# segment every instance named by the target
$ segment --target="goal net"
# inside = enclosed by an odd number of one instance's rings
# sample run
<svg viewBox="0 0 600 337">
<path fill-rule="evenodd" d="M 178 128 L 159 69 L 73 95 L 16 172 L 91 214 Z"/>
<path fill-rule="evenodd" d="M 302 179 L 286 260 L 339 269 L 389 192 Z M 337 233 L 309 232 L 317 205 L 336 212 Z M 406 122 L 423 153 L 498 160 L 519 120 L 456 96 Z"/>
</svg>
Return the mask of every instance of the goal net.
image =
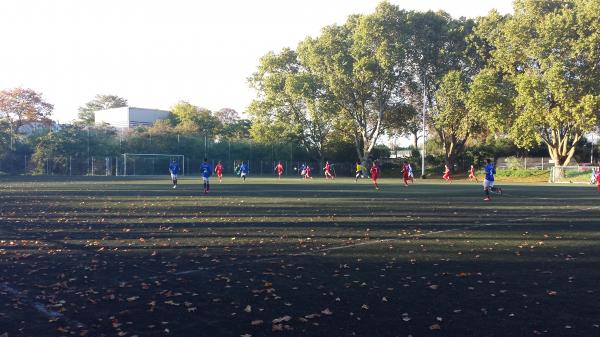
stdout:
<svg viewBox="0 0 600 337">
<path fill-rule="evenodd" d="M 179 175 L 183 176 L 185 173 L 185 156 L 176 154 L 150 154 L 128 153 L 124 153 L 123 158 L 122 171 L 124 176 L 155 175 L 169 175 L 169 167 L 171 160 L 175 160 L 179 165 Z"/>
<path fill-rule="evenodd" d="M 551 168 L 549 181 L 553 183 L 563 183 L 596 184 L 595 177 L 597 166 L 584 166 L 570 166 L 558 167 L 556 166 Z"/>
</svg>

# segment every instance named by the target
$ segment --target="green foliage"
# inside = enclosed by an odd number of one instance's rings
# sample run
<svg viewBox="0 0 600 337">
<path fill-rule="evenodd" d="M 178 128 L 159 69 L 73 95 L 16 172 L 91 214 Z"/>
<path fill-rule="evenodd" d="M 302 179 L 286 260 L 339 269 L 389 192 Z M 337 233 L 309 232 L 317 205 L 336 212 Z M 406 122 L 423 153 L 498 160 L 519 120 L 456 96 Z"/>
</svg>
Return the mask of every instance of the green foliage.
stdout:
<svg viewBox="0 0 600 337">
<path fill-rule="evenodd" d="M 490 128 L 494 131 L 506 131 L 519 147 L 529 148 L 543 142 L 547 145 L 551 157 L 560 165 L 567 165 L 574 154 L 576 145 L 584 134 L 596 124 L 600 113 L 600 68 L 596 65 L 600 55 L 600 1 L 572 0 L 565 1 L 545 0 L 516 0 L 514 16 L 502 17 L 493 12 L 485 19 L 480 20 L 480 27 L 476 30 L 493 59 L 489 65 L 490 69 L 481 75 L 477 99 L 472 99 L 472 105 L 480 105 L 479 113 L 488 113 Z M 494 89 L 493 83 L 500 84 Z M 491 78 L 496 72 L 496 79 Z"/>
<path fill-rule="evenodd" d="M 478 116 L 469 109 L 467 105 L 467 98 L 469 94 L 469 85 L 465 76 L 462 72 L 453 70 L 447 73 L 440 82 L 439 87 L 435 95 L 436 105 L 431 117 L 432 121 L 432 125 L 438 136 L 443 148 L 446 161 L 453 167 L 456 158 L 464 149 L 466 143 L 470 136 L 480 131 L 481 126 Z"/>
<path fill-rule="evenodd" d="M 83 106 L 79 107 L 78 119 L 87 125 L 94 125 L 95 119 L 94 112 L 100 110 L 122 107 L 126 107 L 128 103 L 127 99 L 114 95 L 105 95 L 99 94 L 94 97 L 94 99 L 87 103 Z"/>
<path fill-rule="evenodd" d="M 215 136 L 219 134 L 223 126 L 220 120 L 208 109 L 201 108 L 184 101 L 180 101 L 170 108 L 175 124 L 179 125 L 183 125 L 182 130 L 192 133 Z"/>
<path fill-rule="evenodd" d="M 499 177 L 520 177 L 518 178 L 527 177 L 548 177 L 548 170 L 530 169 L 520 169 L 498 169 L 496 176 Z M 479 172 L 478 175 L 484 175 L 484 172 Z"/>
</svg>

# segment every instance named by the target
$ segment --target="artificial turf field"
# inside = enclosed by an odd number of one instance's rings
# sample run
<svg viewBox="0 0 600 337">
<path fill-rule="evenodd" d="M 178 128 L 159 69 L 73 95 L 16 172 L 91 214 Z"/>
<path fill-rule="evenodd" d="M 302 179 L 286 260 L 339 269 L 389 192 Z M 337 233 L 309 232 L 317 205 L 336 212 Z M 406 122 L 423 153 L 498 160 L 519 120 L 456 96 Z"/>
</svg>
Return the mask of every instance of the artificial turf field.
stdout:
<svg viewBox="0 0 600 337">
<path fill-rule="evenodd" d="M 179 189 L 171 189 L 168 178 L 133 179 L 129 178 L 74 178 L 5 178 L 0 181 L 0 337 L 9 336 L 477 336 L 600 336 L 600 195 L 593 186 L 505 185 L 503 194 L 486 203 L 479 184 L 419 181 L 406 189 L 395 179 L 381 179 L 382 190 L 375 191 L 367 179 L 356 183 L 350 179 L 302 181 L 298 179 L 251 178 L 244 184 L 232 176 L 220 184 L 213 181 L 211 194 L 204 196 L 199 179 L 180 179 Z"/>
</svg>

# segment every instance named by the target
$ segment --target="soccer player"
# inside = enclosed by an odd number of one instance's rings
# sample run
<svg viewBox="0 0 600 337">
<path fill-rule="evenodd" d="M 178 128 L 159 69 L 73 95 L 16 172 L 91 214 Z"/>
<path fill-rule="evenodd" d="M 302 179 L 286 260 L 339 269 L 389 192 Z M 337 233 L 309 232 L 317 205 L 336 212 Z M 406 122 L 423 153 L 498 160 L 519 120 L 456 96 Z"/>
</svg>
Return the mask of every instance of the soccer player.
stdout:
<svg viewBox="0 0 600 337">
<path fill-rule="evenodd" d="M 325 179 L 334 179 L 334 178 L 331 172 L 331 166 L 329 162 L 327 160 L 325 164 L 324 171 Z"/>
<path fill-rule="evenodd" d="M 474 165 L 471 165 L 470 168 L 469 175 L 468 177 L 471 182 L 474 179 L 477 183 L 478 181 L 478 180 L 475 174 L 475 170 Z"/>
<path fill-rule="evenodd" d="M 451 183 L 452 183 L 452 179 L 450 170 L 447 164 L 445 164 L 445 167 L 443 175 L 443 179 Z"/>
<path fill-rule="evenodd" d="M 247 163 L 243 161 L 242 162 L 239 168 L 241 179 L 242 177 L 243 181 L 244 183 L 246 181 L 246 177 L 249 172 L 249 168 Z"/>
<path fill-rule="evenodd" d="M 213 171 L 209 163 L 208 163 L 206 158 L 204 158 L 204 160 L 200 167 L 200 171 L 202 176 L 204 188 L 204 194 L 208 193 L 210 189 L 210 184 L 209 179 L 211 176 Z"/>
<path fill-rule="evenodd" d="M 596 170 L 596 178 L 597 188 L 600 193 L 600 164 Z"/>
<path fill-rule="evenodd" d="M 414 175 L 412 167 L 410 163 L 406 163 L 408 164 L 409 176 L 410 179 L 413 184 L 414 182 Z"/>
<path fill-rule="evenodd" d="M 402 169 L 403 179 L 405 186 L 408 186 L 408 182 L 411 178 L 410 175 L 411 168 L 410 170 L 410 164 L 406 161 L 404 161 L 403 164 Z"/>
<path fill-rule="evenodd" d="M 179 166 L 176 160 L 172 159 L 169 165 L 169 170 L 171 177 L 174 189 L 177 188 L 177 180 L 178 176 Z"/>
<path fill-rule="evenodd" d="M 590 180 L 590 184 L 592 184 L 592 185 L 597 183 L 597 175 L 598 173 L 595 167 L 592 167 L 591 175 Z"/>
<path fill-rule="evenodd" d="M 302 178 L 305 178 L 306 169 L 306 165 L 307 164 L 303 163 L 300 168 L 300 174 Z"/>
<path fill-rule="evenodd" d="M 494 175 L 496 174 L 496 170 L 494 165 L 490 159 L 485 159 L 485 169 L 484 167 L 485 176 L 483 185 L 486 196 L 483 201 L 491 201 L 490 194 L 490 190 L 493 192 L 502 195 L 502 189 L 494 186 Z"/>
<path fill-rule="evenodd" d="M 357 161 L 356 164 L 356 172 L 355 181 L 357 182 L 359 177 L 363 177 L 363 167 L 359 161 Z"/>
<path fill-rule="evenodd" d="M 304 179 L 312 179 L 311 172 L 311 167 L 308 165 L 307 164 L 304 168 Z"/>
<path fill-rule="evenodd" d="M 215 167 L 214 171 L 219 179 L 219 183 L 223 182 L 222 181 L 223 171 L 223 166 L 221 162 L 222 161 L 218 161 Z"/>
<path fill-rule="evenodd" d="M 380 173 L 380 170 L 378 166 L 376 161 L 374 161 L 371 167 L 370 171 L 370 175 L 373 182 L 376 190 L 380 190 L 379 189 L 377 181 L 378 178 Z"/>
<path fill-rule="evenodd" d="M 284 168 L 281 162 L 282 161 L 279 161 L 275 168 L 275 170 L 278 175 L 278 179 L 280 180 L 284 172 Z"/>
</svg>

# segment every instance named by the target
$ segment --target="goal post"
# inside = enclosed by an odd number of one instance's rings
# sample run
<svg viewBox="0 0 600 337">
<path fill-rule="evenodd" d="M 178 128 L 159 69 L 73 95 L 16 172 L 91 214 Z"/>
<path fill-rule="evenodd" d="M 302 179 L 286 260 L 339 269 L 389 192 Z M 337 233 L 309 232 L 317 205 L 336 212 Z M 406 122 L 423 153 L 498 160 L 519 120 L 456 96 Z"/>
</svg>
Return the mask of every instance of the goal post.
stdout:
<svg viewBox="0 0 600 337">
<path fill-rule="evenodd" d="M 577 166 L 555 166 L 551 168 L 550 173 L 549 182 L 554 183 L 567 183 L 586 184 L 590 184 L 595 183 L 595 177 L 592 176 L 597 172 L 595 172 L 596 166 L 582 165 Z"/>
<path fill-rule="evenodd" d="M 179 163 L 181 176 L 185 176 L 185 156 L 178 154 L 159 154 L 137 153 L 123 153 L 123 176 L 154 175 L 161 175 L 166 174 L 170 161 L 174 159 Z"/>
</svg>

